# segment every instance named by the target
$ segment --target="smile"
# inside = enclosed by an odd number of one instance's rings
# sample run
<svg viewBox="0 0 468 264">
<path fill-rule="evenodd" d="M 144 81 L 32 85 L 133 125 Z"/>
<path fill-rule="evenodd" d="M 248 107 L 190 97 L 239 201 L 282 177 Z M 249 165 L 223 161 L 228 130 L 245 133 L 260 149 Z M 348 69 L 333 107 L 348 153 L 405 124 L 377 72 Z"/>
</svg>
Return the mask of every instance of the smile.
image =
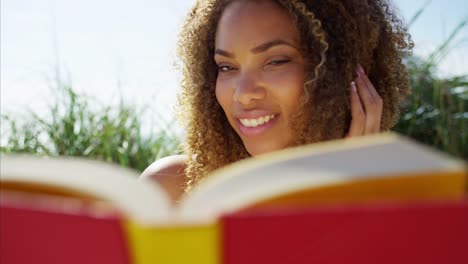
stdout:
<svg viewBox="0 0 468 264">
<path fill-rule="evenodd" d="M 239 120 L 243 126 L 248 127 L 256 127 L 263 124 L 267 123 L 275 117 L 275 116 L 273 113 L 272 115 L 268 115 L 264 116 L 254 119 L 239 119 Z"/>
</svg>

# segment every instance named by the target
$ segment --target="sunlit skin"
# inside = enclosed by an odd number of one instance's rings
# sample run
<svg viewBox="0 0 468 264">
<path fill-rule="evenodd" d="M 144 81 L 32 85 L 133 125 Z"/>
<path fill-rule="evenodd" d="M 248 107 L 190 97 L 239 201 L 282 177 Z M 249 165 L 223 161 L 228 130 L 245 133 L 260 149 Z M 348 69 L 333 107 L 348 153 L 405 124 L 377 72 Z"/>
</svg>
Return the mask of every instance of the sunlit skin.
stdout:
<svg viewBox="0 0 468 264">
<path fill-rule="evenodd" d="M 299 48 L 299 35 L 291 18 L 288 13 L 272 1 L 239 1 L 231 4 L 225 9 L 219 21 L 216 33 L 214 58 L 218 66 L 218 76 L 216 84 L 216 97 L 224 111 L 229 122 L 240 137 L 248 152 L 253 156 L 288 147 L 293 142 L 294 132 L 290 129 L 291 116 L 297 109 L 303 91 L 305 62 Z M 352 121 L 349 132 L 348 137 L 379 132 L 382 107 L 382 101 L 365 74 L 359 71 L 359 77 L 350 85 Z M 274 118 L 263 124 L 252 127 L 241 122 L 242 119 L 256 119 L 273 115 Z"/>
<path fill-rule="evenodd" d="M 294 23 L 289 14 L 274 2 L 269 0 L 261 1 L 239 0 L 230 3 L 222 12 L 216 28 L 214 60 L 218 66 L 218 73 L 216 83 L 216 98 L 232 127 L 240 137 L 248 153 L 253 156 L 285 148 L 291 145 L 296 133 L 291 128 L 291 115 L 298 111 L 300 99 L 304 95 L 303 88 L 306 74 L 304 57 L 300 50 L 300 38 Z M 383 103 L 381 98 L 360 65 L 356 65 L 356 79 L 349 84 L 351 123 L 345 138 L 380 132 Z M 168 190 L 175 201 L 183 192 L 183 184 L 186 178 L 185 172 L 187 156 L 181 155 L 158 160 L 142 174 L 142 178 L 157 181 Z M 263 120 L 263 124 L 242 124 L 241 120 L 260 120 L 259 117 L 272 117 L 269 121 Z"/>
<path fill-rule="evenodd" d="M 218 24 L 215 45 L 216 50 L 214 57 L 219 69 L 216 85 L 216 96 L 226 115 L 231 125 L 241 138 L 248 152 L 252 155 L 256 155 L 287 147 L 295 134 L 290 130 L 289 117 L 297 108 L 299 100 L 303 92 L 304 74 L 304 61 L 299 49 L 299 35 L 292 21 L 286 12 L 271 2 L 233 2 L 224 12 Z M 261 117 L 269 118 L 274 115 L 273 119 L 256 127 L 248 127 L 241 124 L 240 119 L 257 119 Z"/>
</svg>

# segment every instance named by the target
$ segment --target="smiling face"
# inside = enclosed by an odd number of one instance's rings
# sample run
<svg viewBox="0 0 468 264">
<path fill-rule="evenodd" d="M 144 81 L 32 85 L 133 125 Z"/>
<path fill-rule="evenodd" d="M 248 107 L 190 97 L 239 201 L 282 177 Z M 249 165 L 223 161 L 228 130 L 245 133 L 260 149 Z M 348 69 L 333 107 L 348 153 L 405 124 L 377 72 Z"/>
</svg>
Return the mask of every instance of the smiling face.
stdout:
<svg viewBox="0 0 468 264">
<path fill-rule="evenodd" d="M 290 127 L 291 115 L 297 111 L 302 94 L 305 75 L 304 71 L 305 63 L 299 48 L 299 34 L 289 14 L 279 6 L 271 1 L 237 1 L 230 4 L 224 11 L 218 23 L 215 40 L 215 53 L 214 58 L 218 67 L 218 75 L 216 83 L 216 98 L 223 109 L 230 124 L 241 138 L 248 152 L 253 156 L 284 148 L 292 144 L 294 133 Z"/>
</svg>

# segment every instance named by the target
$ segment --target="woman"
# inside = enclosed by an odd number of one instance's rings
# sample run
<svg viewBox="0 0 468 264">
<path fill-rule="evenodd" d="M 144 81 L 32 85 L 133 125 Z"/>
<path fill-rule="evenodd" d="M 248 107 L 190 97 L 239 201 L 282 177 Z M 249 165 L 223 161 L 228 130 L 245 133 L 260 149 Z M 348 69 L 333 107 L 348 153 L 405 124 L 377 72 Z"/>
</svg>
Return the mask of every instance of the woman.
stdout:
<svg viewBox="0 0 468 264">
<path fill-rule="evenodd" d="M 143 178 L 155 178 L 168 189 L 175 200 L 182 193 L 183 185 L 188 190 L 211 171 L 241 159 L 293 146 L 346 137 L 360 136 L 390 129 L 397 121 L 400 101 L 409 93 L 408 79 L 401 56 L 412 49 L 412 43 L 401 21 L 395 15 L 386 0 L 274 0 L 251 1 L 247 0 L 199 0 L 188 16 L 180 36 L 178 53 L 183 63 L 182 91 L 179 97 L 178 114 L 186 131 L 185 156 L 174 156 L 157 161 L 143 173 Z"/>
</svg>

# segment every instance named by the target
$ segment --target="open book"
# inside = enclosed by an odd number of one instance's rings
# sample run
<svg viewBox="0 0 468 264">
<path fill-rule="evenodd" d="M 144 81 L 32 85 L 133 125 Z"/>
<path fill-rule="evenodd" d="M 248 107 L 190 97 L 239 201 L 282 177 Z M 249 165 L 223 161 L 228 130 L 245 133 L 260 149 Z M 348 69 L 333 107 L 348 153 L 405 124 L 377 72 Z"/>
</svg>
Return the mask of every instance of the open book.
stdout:
<svg viewBox="0 0 468 264">
<path fill-rule="evenodd" d="M 467 181 L 467 169 L 466 164 L 393 133 L 335 141 L 288 149 L 245 160 L 219 170 L 211 174 L 180 202 L 176 207 L 172 207 L 163 189 L 154 183 L 139 181 L 137 173 L 117 166 L 83 159 L 61 158 L 43 158 L 27 156 L 1 156 L 2 211 L 17 210 L 75 215 L 86 215 L 87 219 L 107 217 L 122 227 L 122 239 L 127 251 L 124 263 L 149 263 L 158 260 L 169 263 L 188 263 L 196 258 L 198 263 L 229 263 L 224 246 L 226 239 L 223 235 L 223 221 L 231 216 L 278 210 L 309 210 L 313 208 L 332 208 L 428 202 L 465 201 Z M 2 248 L 2 255 L 8 254 L 7 249 Z M 177 256 L 177 250 L 183 251 L 183 256 Z M 462 207 L 465 213 L 467 208 L 464 203 Z"/>
</svg>

